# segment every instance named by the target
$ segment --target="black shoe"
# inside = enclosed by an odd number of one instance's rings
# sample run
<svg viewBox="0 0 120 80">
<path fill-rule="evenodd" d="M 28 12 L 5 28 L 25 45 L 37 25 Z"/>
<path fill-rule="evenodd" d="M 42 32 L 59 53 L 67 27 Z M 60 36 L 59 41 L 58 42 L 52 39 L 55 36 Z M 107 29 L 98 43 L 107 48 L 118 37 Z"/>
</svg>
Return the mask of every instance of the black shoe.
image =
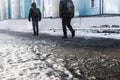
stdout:
<svg viewBox="0 0 120 80">
<path fill-rule="evenodd" d="M 62 38 L 67 38 L 67 36 L 63 36 Z"/>
<path fill-rule="evenodd" d="M 36 34 L 33 34 L 33 36 L 36 36 Z"/>
<path fill-rule="evenodd" d="M 33 34 L 33 36 L 39 36 L 37 34 Z"/>
<path fill-rule="evenodd" d="M 39 33 L 35 34 L 38 36 L 39 36 Z"/>
<path fill-rule="evenodd" d="M 75 36 L 75 31 L 72 31 L 72 38 L 76 37 Z"/>
</svg>

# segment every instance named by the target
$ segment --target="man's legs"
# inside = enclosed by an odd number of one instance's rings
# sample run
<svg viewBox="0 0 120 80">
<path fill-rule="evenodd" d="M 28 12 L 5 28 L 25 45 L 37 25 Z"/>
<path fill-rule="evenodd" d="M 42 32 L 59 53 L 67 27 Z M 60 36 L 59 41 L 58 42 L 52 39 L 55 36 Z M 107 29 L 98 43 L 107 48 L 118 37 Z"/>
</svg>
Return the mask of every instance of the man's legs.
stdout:
<svg viewBox="0 0 120 80">
<path fill-rule="evenodd" d="M 32 35 L 39 35 L 39 30 L 38 21 L 32 21 L 33 29 L 34 34 Z"/>
<path fill-rule="evenodd" d="M 35 23 L 35 21 L 32 21 L 33 31 L 33 35 L 36 35 Z"/>
<path fill-rule="evenodd" d="M 36 21 L 36 35 L 39 35 L 39 30 L 38 21 Z"/>
<path fill-rule="evenodd" d="M 73 28 L 72 27 L 71 22 L 71 18 L 67 18 L 67 26 L 70 30 L 73 38 L 75 36 L 75 32 Z"/>
<path fill-rule="evenodd" d="M 67 34 L 66 27 L 66 19 L 64 18 L 62 18 L 62 22 L 63 30 L 63 38 L 67 38 Z"/>
</svg>

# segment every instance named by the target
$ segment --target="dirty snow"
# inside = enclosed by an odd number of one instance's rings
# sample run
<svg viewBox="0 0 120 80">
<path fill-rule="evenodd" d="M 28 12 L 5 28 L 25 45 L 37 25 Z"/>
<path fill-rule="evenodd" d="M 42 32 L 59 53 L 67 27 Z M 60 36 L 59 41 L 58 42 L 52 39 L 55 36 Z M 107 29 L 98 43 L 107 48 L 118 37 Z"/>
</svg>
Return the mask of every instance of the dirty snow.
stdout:
<svg viewBox="0 0 120 80">
<path fill-rule="evenodd" d="M 110 34 L 111 30 L 106 32 L 106 28 L 79 28 L 75 28 L 76 32 L 76 35 L 74 39 L 68 38 L 68 40 L 60 40 L 58 39 L 53 41 L 45 38 L 41 39 L 37 39 L 37 37 L 25 37 L 24 34 L 26 35 L 29 31 L 30 34 L 28 35 L 32 35 L 32 31 L 29 23 L 29 25 L 23 21 L 24 24 L 27 25 L 26 27 L 22 25 L 23 26 L 20 25 L 19 20 L 14 24 L 13 22 L 9 27 L 10 21 L 8 24 L 6 21 L 0 25 L 0 29 L 4 29 L 6 30 L 22 32 L 23 34 L 22 36 L 18 36 L 14 35 L 18 32 L 13 32 L 13 34 L 5 33 L 5 32 L 0 34 L 0 80 L 71 80 L 69 79 L 78 80 L 119 80 L 120 69 L 120 65 L 119 52 L 120 54 L 119 48 L 118 50 L 120 44 L 118 42 L 118 46 L 116 47 L 117 42 L 114 42 L 113 39 L 120 39 L 119 28 L 111 28 L 109 29 L 116 32 Z M 55 37 L 60 36 L 59 37 L 63 35 L 63 33 L 61 29 L 54 29 L 55 28 L 48 29 L 44 29 L 40 28 L 40 33 L 46 33 L 50 35 L 57 36 Z M 103 44 L 106 42 L 100 43 L 96 41 L 97 43 L 94 42 L 95 40 L 94 38 L 102 39 L 101 38 L 107 39 L 111 38 L 112 40 L 105 45 L 106 44 Z M 97 51 L 96 47 L 97 49 L 96 45 L 94 49 L 89 48 L 89 45 L 94 47 L 96 44 L 99 48 Z M 71 33 L 68 29 L 68 37 L 71 37 Z M 90 39 L 94 39 L 93 42 L 91 41 L 93 43 L 88 43 Z M 112 43 L 116 43 L 114 45 L 115 49 L 111 47 Z M 105 47 L 104 46 L 109 46 L 109 48 L 107 49 L 101 49 Z M 11 25 L 14 25 L 14 27 L 11 28 Z M 83 37 L 83 40 L 78 40 Z M 8 25 L 4 27 L 5 23 Z M 118 56 L 117 58 L 112 56 Z M 57 26 L 59 27 L 61 28 L 61 26 Z M 51 36 L 49 36 L 50 38 L 51 40 Z M 15 26 L 19 25 L 18 27 Z M 49 24 L 44 25 L 45 26 Z M 108 27 L 107 30 L 109 30 Z M 53 27 L 55 26 L 50 26 Z M 78 41 L 79 43 L 76 42 Z M 67 46 L 69 47 L 64 47 Z M 82 46 L 84 47 L 79 47 Z M 103 47 L 101 48 L 102 45 Z"/>
<path fill-rule="evenodd" d="M 29 39 L 25 38 L 25 39 L 8 35 L 9 34 L 0 34 L 0 80 L 61 80 L 68 79 L 72 78 L 72 76 L 70 72 L 65 68 L 63 63 L 63 59 L 55 58 L 53 53 L 51 51 L 56 45 L 54 43 L 43 41 L 45 40 L 37 41 L 30 41 Z M 49 45 L 46 45 L 47 44 Z"/>
</svg>

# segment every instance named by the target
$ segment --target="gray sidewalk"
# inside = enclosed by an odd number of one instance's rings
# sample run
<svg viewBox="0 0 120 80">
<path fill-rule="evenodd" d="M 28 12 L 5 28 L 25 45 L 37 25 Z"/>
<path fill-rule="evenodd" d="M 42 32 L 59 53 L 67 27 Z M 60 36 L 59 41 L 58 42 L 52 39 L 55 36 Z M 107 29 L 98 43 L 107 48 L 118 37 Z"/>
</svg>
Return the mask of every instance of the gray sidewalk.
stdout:
<svg viewBox="0 0 120 80">
<path fill-rule="evenodd" d="M 119 35 L 120 29 L 120 23 L 119 25 L 120 17 L 118 16 L 114 16 L 116 17 L 87 17 L 83 18 L 85 17 L 80 17 L 72 19 L 72 23 L 73 27 L 76 31 L 76 37 L 92 37 L 105 38 L 120 39 L 120 33 Z M 57 36 L 61 36 L 63 35 L 61 22 L 60 18 L 45 18 L 47 19 L 42 19 L 42 20 L 39 24 L 40 33 L 45 33 L 50 34 L 55 36 L 59 35 Z M 0 29 L 8 30 L 12 31 L 27 32 L 31 32 L 32 34 L 32 26 L 30 21 L 29 23 L 27 19 L 18 19 L 16 20 L 8 20 L 0 21 Z M 69 37 L 71 35 L 69 31 L 68 32 Z"/>
</svg>

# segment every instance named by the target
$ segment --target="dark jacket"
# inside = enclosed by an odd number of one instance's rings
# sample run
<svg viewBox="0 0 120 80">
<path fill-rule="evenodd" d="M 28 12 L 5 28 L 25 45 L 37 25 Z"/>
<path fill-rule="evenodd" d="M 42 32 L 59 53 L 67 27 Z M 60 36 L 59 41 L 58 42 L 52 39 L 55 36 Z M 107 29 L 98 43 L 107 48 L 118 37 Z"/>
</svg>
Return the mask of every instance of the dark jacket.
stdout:
<svg viewBox="0 0 120 80">
<path fill-rule="evenodd" d="M 70 16 L 72 15 L 68 14 L 67 9 L 67 0 L 60 0 L 59 11 L 59 15 L 61 18 L 72 17 Z"/>
<path fill-rule="evenodd" d="M 32 6 L 30 9 L 28 19 L 30 22 L 32 18 L 33 21 L 41 21 L 41 12 L 39 8 L 37 8 L 35 3 L 34 3 L 30 6 Z M 37 9 L 39 13 L 37 17 L 34 16 L 34 11 L 33 13 L 34 9 Z"/>
<path fill-rule="evenodd" d="M 62 18 L 67 16 L 66 13 L 65 6 L 66 8 L 65 4 L 66 0 L 60 0 L 59 9 L 59 14 L 60 18 Z"/>
</svg>

